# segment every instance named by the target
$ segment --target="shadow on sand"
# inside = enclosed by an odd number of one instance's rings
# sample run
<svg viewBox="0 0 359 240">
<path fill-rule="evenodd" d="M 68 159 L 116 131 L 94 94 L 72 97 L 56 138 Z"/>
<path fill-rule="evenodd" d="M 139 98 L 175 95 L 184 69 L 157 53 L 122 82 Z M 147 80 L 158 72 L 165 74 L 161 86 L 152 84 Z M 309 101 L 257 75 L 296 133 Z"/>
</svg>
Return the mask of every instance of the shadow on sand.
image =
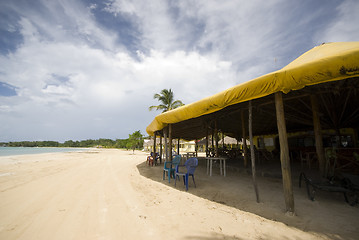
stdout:
<svg viewBox="0 0 359 240">
<path fill-rule="evenodd" d="M 285 213 L 285 207 L 281 176 L 280 175 L 280 167 L 271 165 L 267 168 L 262 166 L 261 170 L 257 172 L 257 180 L 259 192 L 260 203 L 257 203 L 252 182 L 252 177 L 249 170 L 239 166 L 235 163 L 229 163 L 226 177 L 219 174 L 219 168 L 215 165 L 213 169 L 213 176 L 206 175 L 206 162 L 201 159 L 195 173 L 195 177 L 197 188 L 195 188 L 191 180 L 189 182 L 189 188 L 188 192 L 199 197 L 203 198 L 241 210 L 255 214 L 270 220 L 281 222 L 289 226 L 294 227 L 307 232 L 315 232 L 322 235 L 325 235 L 332 239 L 357 239 L 359 232 L 357 225 L 359 221 L 359 206 L 352 207 L 345 203 L 342 194 L 318 192 L 315 201 L 310 201 L 307 197 L 305 188 L 298 188 L 298 182 L 299 171 L 292 173 L 294 198 L 295 200 L 295 217 Z M 136 166 L 141 175 L 145 177 L 181 191 L 186 191 L 182 179 L 174 187 L 174 179 L 169 183 L 167 179 L 163 181 L 163 164 L 151 167 L 144 162 Z M 196 238 L 189 236 L 189 240 Z M 208 239 L 212 239 L 210 235 Z"/>
</svg>

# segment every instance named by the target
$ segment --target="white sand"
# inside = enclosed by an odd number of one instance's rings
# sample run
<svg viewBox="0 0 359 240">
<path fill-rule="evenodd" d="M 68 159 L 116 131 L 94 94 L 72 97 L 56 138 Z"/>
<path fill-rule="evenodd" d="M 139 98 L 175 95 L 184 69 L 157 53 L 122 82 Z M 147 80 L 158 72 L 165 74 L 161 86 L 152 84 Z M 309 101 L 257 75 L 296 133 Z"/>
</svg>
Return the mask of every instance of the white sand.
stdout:
<svg viewBox="0 0 359 240">
<path fill-rule="evenodd" d="M 149 167 L 144 164 L 147 153 L 116 150 L 98 150 L 87 153 L 58 153 L 4 157 L 0 157 L 0 239 L 8 240 L 15 239 L 138 239 L 358 239 L 359 207 L 350 207 L 338 196 L 322 195 L 313 203 L 306 198 L 304 189 L 295 189 L 296 216 L 287 216 L 284 212 L 284 203 L 280 180 L 273 180 L 266 178 L 258 178 L 261 203 L 255 203 L 250 176 L 229 171 L 226 178 L 215 174 L 211 177 L 207 176 L 204 167 L 200 166 L 196 172 L 197 188 L 190 184 L 190 190 L 186 192 L 181 181 L 175 189 L 173 182 L 162 181 L 162 166 Z"/>
</svg>

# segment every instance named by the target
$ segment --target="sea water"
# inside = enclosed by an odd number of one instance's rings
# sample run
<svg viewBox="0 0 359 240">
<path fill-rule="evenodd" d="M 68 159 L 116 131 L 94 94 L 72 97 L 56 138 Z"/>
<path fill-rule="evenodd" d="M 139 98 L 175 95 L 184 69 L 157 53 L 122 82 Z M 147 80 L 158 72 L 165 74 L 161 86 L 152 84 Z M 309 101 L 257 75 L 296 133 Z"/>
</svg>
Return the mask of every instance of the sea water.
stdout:
<svg viewBox="0 0 359 240">
<path fill-rule="evenodd" d="M 0 147 L 0 156 L 10 156 L 17 155 L 36 154 L 47 153 L 66 152 L 74 152 L 85 151 L 88 149 L 80 148 L 66 148 L 48 147 Z"/>
</svg>

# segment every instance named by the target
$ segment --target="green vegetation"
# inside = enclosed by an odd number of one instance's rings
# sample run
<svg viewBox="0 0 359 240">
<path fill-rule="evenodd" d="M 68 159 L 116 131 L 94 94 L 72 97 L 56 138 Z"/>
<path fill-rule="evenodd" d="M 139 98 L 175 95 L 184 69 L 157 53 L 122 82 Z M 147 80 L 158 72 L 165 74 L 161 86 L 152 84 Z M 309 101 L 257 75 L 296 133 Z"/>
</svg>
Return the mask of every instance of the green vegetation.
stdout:
<svg viewBox="0 0 359 240">
<path fill-rule="evenodd" d="M 161 94 L 154 94 L 154 99 L 158 99 L 158 102 L 159 100 L 161 104 L 157 106 L 150 106 L 149 109 L 150 111 L 154 109 L 159 110 L 163 110 L 163 112 L 165 112 L 176 108 L 184 105 L 181 100 L 175 100 L 174 102 L 174 94 L 171 89 L 164 89 L 159 93 Z"/>
<path fill-rule="evenodd" d="M 54 141 L 31 141 L 9 142 L 4 142 L 0 143 L 0 146 L 13 147 L 71 147 L 75 148 L 77 147 L 82 148 L 93 147 L 114 148 L 131 149 L 135 150 L 136 149 L 142 149 L 143 147 L 144 138 L 140 131 L 136 131 L 132 134 L 130 134 L 128 139 L 118 139 L 114 140 L 110 139 L 102 139 L 102 138 L 95 140 L 90 139 L 88 140 L 76 141 L 70 140 L 63 142 L 65 143 L 61 143 Z"/>
<path fill-rule="evenodd" d="M 133 150 L 143 148 L 143 137 L 139 130 L 137 131 L 132 134 L 130 134 L 128 140 L 126 144 L 126 148 L 128 149 L 132 149 Z"/>
</svg>

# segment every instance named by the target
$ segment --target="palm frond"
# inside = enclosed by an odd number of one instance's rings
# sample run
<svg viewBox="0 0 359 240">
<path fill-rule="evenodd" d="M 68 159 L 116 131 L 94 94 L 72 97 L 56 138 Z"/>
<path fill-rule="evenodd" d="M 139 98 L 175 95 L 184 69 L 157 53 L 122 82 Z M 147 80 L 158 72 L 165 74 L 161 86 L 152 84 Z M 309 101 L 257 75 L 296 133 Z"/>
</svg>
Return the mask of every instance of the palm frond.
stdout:
<svg viewBox="0 0 359 240">
<path fill-rule="evenodd" d="M 154 99 L 158 99 L 161 104 L 157 106 L 150 106 L 149 109 L 150 111 L 154 109 L 159 110 L 163 110 L 163 112 L 165 112 L 171 110 L 180 106 L 185 105 L 179 100 L 173 101 L 174 97 L 174 94 L 172 90 L 170 89 L 164 89 L 162 90 L 161 90 L 160 94 L 154 94 Z"/>
</svg>

